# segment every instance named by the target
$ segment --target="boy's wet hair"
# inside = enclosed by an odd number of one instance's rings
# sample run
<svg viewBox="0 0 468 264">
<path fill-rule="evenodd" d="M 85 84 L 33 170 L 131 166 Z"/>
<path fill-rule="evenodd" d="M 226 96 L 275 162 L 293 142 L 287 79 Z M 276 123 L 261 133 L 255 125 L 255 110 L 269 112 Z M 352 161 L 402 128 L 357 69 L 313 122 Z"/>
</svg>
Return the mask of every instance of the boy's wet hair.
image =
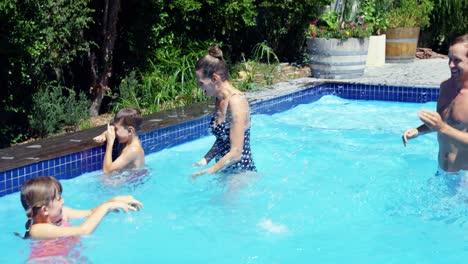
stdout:
<svg viewBox="0 0 468 264">
<path fill-rule="evenodd" d="M 61 196 L 62 192 L 62 186 L 58 180 L 53 177 L 49 176 L 39 176 L 28 180 L 22 185 L 21 192 L 21 202 L 23 207 L 26 212 L 28 219 L 25 225 L 26 231 L 23 239 L 29 238 L 29 232 L 32 225 L 33 219 L 42 206 L 48 206 L 50 202 Z M 22 237 L 17 232 L 16 235 Z"/>
<path fill-rule="evenodd" d="M 136 108 L 131 107 L 127 107 L 122 109 L 118 111 L 114 118 L 114 124 L 121 122 L 121 125 L 125 127 L 126 128 L 130 126 L 134 127 L 137 132 L 141 129 L 141 125 L 143 121 L 142 115 L 140 110 Z"/>
</svg>

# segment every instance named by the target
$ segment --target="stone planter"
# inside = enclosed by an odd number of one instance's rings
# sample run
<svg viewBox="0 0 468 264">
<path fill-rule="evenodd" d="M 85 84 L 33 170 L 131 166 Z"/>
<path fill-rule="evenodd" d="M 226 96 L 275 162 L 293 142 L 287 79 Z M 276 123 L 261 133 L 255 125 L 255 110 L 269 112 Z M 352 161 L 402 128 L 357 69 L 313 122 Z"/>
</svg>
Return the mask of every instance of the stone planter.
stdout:
<svg viewBox="0 0 468 264">
<path fill-rule="evenodd" d="M 420 27 L 398 27 L 396 28 L 391 28 L 386 31 L 386 53 L 385 57 L 386 63 L 409 63 L 414 61 L 419 35 Z"/>
<path fill-rule="evenodd" d="M 310 38 L 307 38 L 307 46 L 312 72 L 312 76 L 316 78 L 335 79 L 345 79 L 358 78 L 362 76 L 364 72 L 368 50 L 369 39 L 367 38 L 360 39 L 356 38 L 350 38 L 342 40 L 338 39 Z"/>
<path fill-rule="evenodd" d="M 369 44 L 367 57 L 366 66 L 370 66 L 377 67 L 383 66 L 385 63 L 385 59 L 386 35 L 384 34 L 382 35 L 370 36 L 369 40 Z"/>
</svg>

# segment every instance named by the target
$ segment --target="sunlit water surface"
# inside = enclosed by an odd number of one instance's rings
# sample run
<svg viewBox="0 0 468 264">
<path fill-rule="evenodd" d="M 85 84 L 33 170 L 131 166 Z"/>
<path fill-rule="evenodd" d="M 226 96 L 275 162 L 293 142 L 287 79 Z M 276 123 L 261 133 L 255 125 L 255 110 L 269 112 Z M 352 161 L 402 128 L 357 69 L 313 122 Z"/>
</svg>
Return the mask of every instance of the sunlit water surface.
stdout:
<svg viewBox="0 0 468 264">
<path fill-rule="evenodd" d="M 460 189 L 454 194 L 434 174 L 437 168 L 437 145 L 435 133 L 412 140 L 405 149 L 402 144 L 401 135 L 405 128 L 420 125 L 416 113 L 422 108 L 435 109 L 435 103 L 419 104 L 347 100 L 332 96 L 325 96 L 316 102 L 308 105 L 300 105 L 288 111 L 272 115 L 254 115 L 252 122 L 252 145 L 254 157 L 259 172 L 255 175 L 204 175 L 194 181 L 189 175 L 197 170 L 191 165 L 203 156 L 215 140 L 211 136 L 148 155 L 146 161 L 150 171 L 148 176 L 115 186 L 104 181 L 100 172 L 89 173 L 73 179 L 62 181 L 66 205 L 78 208 L 90 208 L 115 195 L 131 194 L 144 203 L 145 208 L 139 212 L 127 214 L 109 213 L 92 235 L 83 237 L 76 249 L 79 254 L 78 261 L 97 263 L 357 263 L 464 263 L 468 258 L 467 196 Z M 25 215 L 17 193 L 0 198 L 1 263 L 22 263 L 28 258 L 30 243 L 13 236 L 13 232 L 24 232 Z"/>
</svg>

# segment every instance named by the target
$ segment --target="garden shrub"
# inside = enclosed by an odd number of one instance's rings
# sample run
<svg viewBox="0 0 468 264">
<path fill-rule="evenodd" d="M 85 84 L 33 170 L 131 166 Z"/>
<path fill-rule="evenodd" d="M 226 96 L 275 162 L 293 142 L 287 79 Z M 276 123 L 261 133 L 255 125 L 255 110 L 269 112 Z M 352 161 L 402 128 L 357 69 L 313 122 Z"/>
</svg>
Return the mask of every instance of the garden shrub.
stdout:
<svg viewBox="0 0 468 264">
<path fill-rule="evenodd" d="M 64 130 L 73 130 L 83 120 L 89 117 L 89 102 L 83 92 L 78 95 L 71 89 L 55 84 L 48 84 L 33 95 L 33 101 L 32 110 L 29 116 L 29 121 L 31 129 L 39 136 L 42 137 Z"/>
</svg>

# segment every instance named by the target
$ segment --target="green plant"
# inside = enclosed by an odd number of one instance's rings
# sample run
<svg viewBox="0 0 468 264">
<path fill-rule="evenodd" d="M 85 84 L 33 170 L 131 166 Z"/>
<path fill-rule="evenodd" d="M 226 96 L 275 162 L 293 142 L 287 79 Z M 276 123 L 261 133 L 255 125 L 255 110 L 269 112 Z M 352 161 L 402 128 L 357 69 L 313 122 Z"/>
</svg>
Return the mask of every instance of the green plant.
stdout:
<svg viewBox="0 0 468 264">
<path fill-rule="evenodd" d="M 256 44 L 252 50 L 252 59 L 246 60 L 244 54 L 242 54 L 242 62 L 238 65 L 240 65 L 240 69 L 234 71 L 239 80 L 235 83 L 236 87 L 243 91 L 252 90 L 256 88 L 259 81 L 256 78 L 257 75 L 261 75 L 266 85 L 273 85 L 274 73 L 279 63 L 279 60 L 276 54 L 270 46 L 264 40 L 264 42 Z"/>
<path fill-rule="evenodd" d="M 395 0 L 390 11 L 387 16 L 389 20 L 389 28 L 400 27 L 419 27 L 423 28 L 429 26 L 430 22 L 430 16 L 433 8 L 433 4 L 432 0 Z"/>
<path fill-rule="evenodd" d="M 244 54 L 242 54 L 242 62 L 240 62 L 240 69 L 235 69 L 234 72 L 233 77 L 236 77 L 237 81 L 235 81 L 235 85 L 239 90 L 243 91 L 254 90 L 256 87 L 255 79 L 254 78 L 257 73 L 257 70 L 258 62 L 257 62 L 253 60 L 246 60 Z"/>
<path fill-rule="evenodd" d="M 385 32 L 389 25 L 389 19 L 387 18 L 387 14 L 393 0 L 362 0 L 360 3 L 360 16 L 364 16 L 369 29 L 373 34 L 380 35 Z"/>
<path fill-rule="evenodd" d="M 38 0 L 22 1 L 6 0 L 0 7 L 0 16 L 4 13 L 7 17 L 5 25 L 8 31 L 9 42 L 17 51 L 12 58 L 12 63 L 20 66 L 12 69 L 21 77 L 20 83 L 28 85 L 35 84 L 39 86 L 51 80 L 62 81 L 64 71 L 69 68 L 68 64 L 89 50 L 90 42 L 83 39 L 83 33 L 91 22 L 92 9 L 88 8 L 89 0 L 79 0 L 75 1 L 63 0 Z"/>
<path fill-rule="evenodd" d="M 61 101 L 63 105 L 63 109 L 61 117 L 61 121 L 63 125 L 62 128 L 68 130 L 75 131 L 81 122 L 89 117 L 89 111 L 88 111 L 90 104 L 84 92 L 79 92 L 78 94 L 72 89 L 62 87 L 62 95 Z"/>
<path fill-rule="evenodd" d="M 257 62 L 261 62 L 263 61 L 267 63 L 263 65 L 263 77 L 266 83 L 266 85 L 272 85 L 273 83 L 274 72 L 276 68 L 279 63 L 279 60 L 277 56 L 271 47 L 268 46 L 266 42 L 261 42 L 263 43 L 258 43 L 254 46 L 253 51 L 254 60 Z"/>
<path fill-rule="evenodd" d="M 0 95 L 0 102 L 6 104 L 0 107 L 0 112 L 6 112 L 12 118 L 14 126 L 7 125 L 5 132 L 0 131 L 1 141 L 2 146 L 18 143 L 28 139 L 33 133 L 37 133 L 36 129 L 30 126 L 28 113 L 36 114 L 33 108 L 32 96 L 43 87 L 52 81 L 70 86 L 88 78 L 79 78 L 84 76 L 74 71 L 74 66 L 83 59 L 92 44 L 86 39 L 85 32 L 93 22 L 92 17 L 94 11 L 89 6 L 91 0 L 30 0 L 26 1 L 10 0 L 1 0 L 0 5 L 0 85 L 2 89 L 2 95 Z M 43 129 L 42 135 L 48 134 Z M 89 85 L 83 85 L 82 87 L 89 87 Z M 69 122 L 65 120 L 61 122 Z"/>
<path fill-rule="evenodd" d="M 322 16 L 311 23 L 306 33 L 307 37 L 318 38 L 324 38 L 328 39 L 333 38 L 343 39 L 350 38 L 365 38 L 371 36 L 371 29 L 366 26 L 365 19 L 362 15 L 354 22 L 346 22 L 338 20 L 338 14 L 334 11 L 330 11 L 322 14 Z"/>
<path fill-rule="evenodd" d="M 146 71 L 138 73 L 134 71 L 121 81 L 119 88 L 119 96 L 114 96 L 117 100 L 114 106 L 114 111 L 124 107 L 133 106 L 142 109 L 144 113 L 150 113 L 207 100 L 202 90 L 198 88 L 194 68 L 197 60 L 206 53 L 209 43 L 201 42 L 193 42 L 185 48 L 179 47 L 170 47 L 156 51 L 153 58 L 150 61 L 150 68 Z"/>
<path fill-rule="evenodd" d="M 119 89 L 119 94 L 112 96 L 118 101 L 114 107 L 114 111 L 118 111 L 119 109 L 132 106 L 144 110 L 143 104 L 146 103 L 139 99 L 141 93 L 142 95 L 141 86 L 139 81 L 136 77 L 136 72 L 132 71 L 120 82 Z"/>
<path fill-rule="evenodd" d="M 296 61 L 300 55 L 305 38 L 304 32 L 313 18 L 319 16 L 321 8 L 325 5 L 330 4 L 331 0 L 302 0 L 298 1 L 288 0 L 255 0 L 257 13 L 256 20 L 256 26 L 247 28 L 247 37 L 240 32 L 241 42 L 243 44 L 242 51 L 249 50 L 257 43 L 267 40 L 270 46 L 282 61 Z"/>
<path fill-rule="evenodd" d="M 256 62 L 264 61 L 268 64 L 280 63 L 279 62 L 279 60 L 277 56 L 273 50 L 266 42 L 261 42 L 263 43 L 258 43 L 254 46 L 253 51 L 253 57 Z M 273 60 L 274 62 L 271 61 Z"/>
<path fill-rule="evenodd" d="M 87 111 L 89 104 L 84 93 L 81 93 L 77 96 L 73 90 L 56 84 L 57 83 L 50 83 L 41 88 L 37 93 L 33 95 L 33 100 L 32 111 L 29 117 L 30 126 L 39 136 L 43 137 L 65 129 L 66 130 L 75 130 L 75 127 L 83 120 L 89 116 Z"/>
<path fill-rule="evenodd" d="M 350 38 L 365 38 L 371 35 L 372 28 L 368 27 L 366 17 L 363 15 L 358 16 L 359 10 L 359 1 L 355 0 L 342 0 L 340 5 L 334 10 L 329 7 L 329 10 L 322 13 L 322 15 L 311 23 L 306 31 L 306 36 L 314 38 L 324 38 L 328 39 L 333 38 L 343 39 Z"/>
<path fill-rule="evenodd" d="M 13 105 L 12 103 L 15 99 L 13 94 L 8 94 L 5 99 L 0 100 L 0 116 L 2 121 L 2 125 L 0 127 L 0 148 L 8 147 L 11 144 L 16 144 L 28 138 L 27 128 L 28 122 L 26 112 L 23 107 L 18 107 Z"/>
<path fill-rule="evenodd" d="M 89 129 L 93 127 L 92 123 L 89 120 L 85 119 L 87 120 L 82 120 L 78 125 L 80 130 L 82 130 Z"/>
</svg>

